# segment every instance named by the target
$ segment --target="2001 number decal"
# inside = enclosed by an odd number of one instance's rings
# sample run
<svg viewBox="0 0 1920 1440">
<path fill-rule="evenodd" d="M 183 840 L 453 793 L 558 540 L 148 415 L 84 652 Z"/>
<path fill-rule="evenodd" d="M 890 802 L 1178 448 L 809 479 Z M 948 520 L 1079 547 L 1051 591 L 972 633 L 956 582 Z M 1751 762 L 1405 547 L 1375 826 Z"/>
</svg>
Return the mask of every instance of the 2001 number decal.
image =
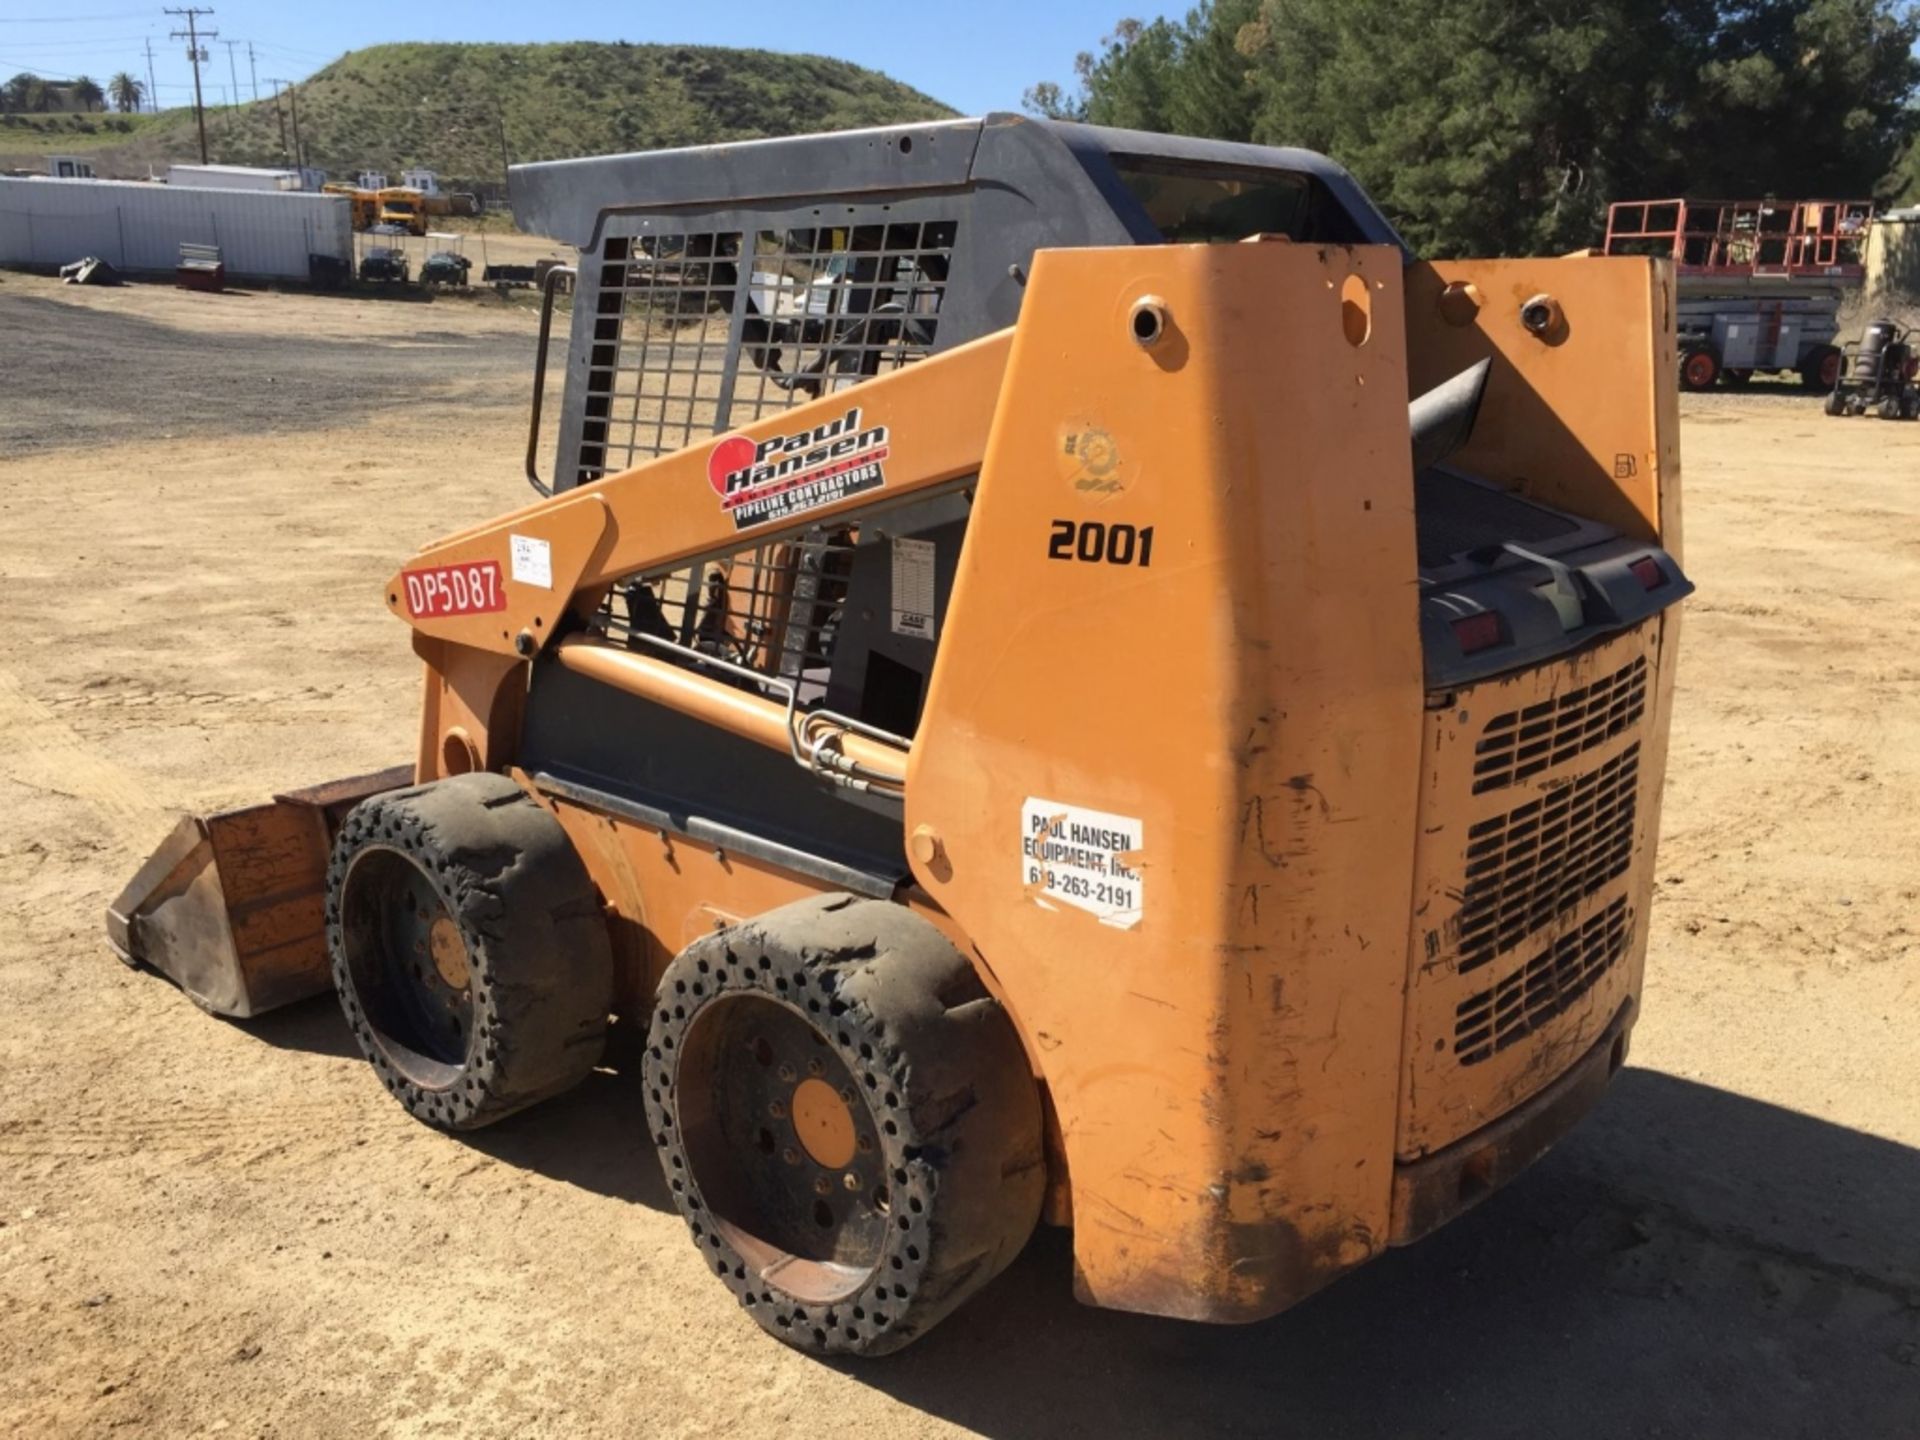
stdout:
<svg viewBox="0 0 1920 1440">
<path fill-rule="evenodd" d="M 1137 528 L 1127 524 L 1106 524 L 1095 521 L 1077 522 L 1057 518 L 1051 522 L 1048 550 L 1048 558 L 1125 566 L 1150 566 L 1152 557 L 1154 526 Z"/>
</svg>

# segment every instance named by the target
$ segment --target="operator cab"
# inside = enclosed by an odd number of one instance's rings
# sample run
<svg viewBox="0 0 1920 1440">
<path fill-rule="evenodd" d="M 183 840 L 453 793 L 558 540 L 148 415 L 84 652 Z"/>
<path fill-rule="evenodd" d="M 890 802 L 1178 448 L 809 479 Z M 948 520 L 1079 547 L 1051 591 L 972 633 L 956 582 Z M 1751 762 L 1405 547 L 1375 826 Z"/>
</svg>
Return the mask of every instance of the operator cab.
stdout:
<svg viewBox="0 0 1920 1440">
<path fill-rule="evenodd" d="M 846 423 L 858 426 L 858 384 L 1014 324 L 1035 251 L 1045 248 L 1239 242 L 1256 236 L 1304 244 L 1396 246 L 1412 260 L 1398 234 L 1344 169 L 1313 152 L 1000 116 L 514 167 L 513 208 L 521 227 L 575 244 L 581 252 L 551 489 L 563 491 L 709 440 L 810 399 L 846 392 Z M 821 707 L 902 738 L 917 728 L 971 508 L 965 486 L 876 512 L 860 525 L 791 530 L 759 525 L 745 548 L 619 586 L 596 624 L 608 634 L 804 708 Z M 1452 445 L 1421 459 L 1415 479 L 1422 642 L 1431 693 L 1578 649 L 1679 599 L 1691 588 L 1661 549 L 1499 489 L 1446 462 L 1471 431 L 1479 392 L 1453 397 Z M 744 766 L 762 791 L 795 790 L 791 842 L 818 853 L 816 781 L 785 761 L 634 701 L 570 694 L 591 681 L 551 675 L 534 688 L 525 743 L 579 760 L 594 750 L 572 717 L 625 706 L 621 726 L 659 731 L 647 776 L 587 776 L 595 789 L 624 789 L 652 805 L 712 804 Z M 849 811 L 880 811 L 845 852 L 899 851 L 898 801 L 840 791 Z M 756 805 L 752 823 L 778 826 L 779 806 Z M 607 765 L 635 748 L 607 743 Z"/>
</svg>

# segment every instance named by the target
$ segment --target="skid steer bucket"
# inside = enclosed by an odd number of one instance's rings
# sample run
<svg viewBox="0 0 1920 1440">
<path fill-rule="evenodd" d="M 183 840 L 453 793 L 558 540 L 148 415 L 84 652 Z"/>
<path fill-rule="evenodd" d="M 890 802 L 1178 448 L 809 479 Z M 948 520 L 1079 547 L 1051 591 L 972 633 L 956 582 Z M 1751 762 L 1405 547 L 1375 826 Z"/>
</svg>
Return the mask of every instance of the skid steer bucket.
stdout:
<svg viewBox="0 0 1920 1440">
<path fill-rule="evenodd" d="M 150 967 L 171 979 L 201 1008 L 243 1019 L 325 990 L 330 984 L 322 914 L 325 877 L 333 838 L 346 813 L 365 798 L 412 783 L 413 769 L 405 766 L 276 795 L 270 803 L 204 816 L 186 816 L 144 864 L 106 912 L 109 941 L 129 965 Z"/>
</svg>

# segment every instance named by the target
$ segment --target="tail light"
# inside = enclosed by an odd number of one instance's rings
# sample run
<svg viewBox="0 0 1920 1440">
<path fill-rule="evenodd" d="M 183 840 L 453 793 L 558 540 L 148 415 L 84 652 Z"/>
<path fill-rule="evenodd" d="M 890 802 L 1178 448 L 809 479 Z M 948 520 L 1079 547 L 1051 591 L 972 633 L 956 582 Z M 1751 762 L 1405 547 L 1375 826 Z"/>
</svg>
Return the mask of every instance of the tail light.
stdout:
<svg viewBox="0 0 1920 1440">
<path fill-rule="evenodd" d="M 1489 611 L 1458 618 L 1452 621 L 1452 628 L 1457 643 L 1463 655 L 1476 653 L 1502 643 L 1503 636 L 1500 618 L 1497 613 Z"/>
<path fill-rule="evenodd" d="M 1644 556 L 1630 563 L 1629 569 L 1647 591 L 1656 589 L 1667 583 L 1667 578 L 1656 560 L 1650 556 Z"/>
</svg>

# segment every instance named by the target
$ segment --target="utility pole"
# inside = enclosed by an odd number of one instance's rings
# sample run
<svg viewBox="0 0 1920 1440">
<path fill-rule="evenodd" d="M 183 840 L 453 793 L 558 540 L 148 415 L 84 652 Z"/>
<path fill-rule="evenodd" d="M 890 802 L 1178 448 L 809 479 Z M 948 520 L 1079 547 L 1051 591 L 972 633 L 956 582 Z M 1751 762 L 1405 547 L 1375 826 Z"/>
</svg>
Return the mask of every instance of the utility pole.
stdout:
<svg viewBox="0 0 1920 1440">
<path fill-rule="evenodd" d="M 255 66 L 255 58 L 253 44 L 249 39 L 247 43 L 249 54 L 250 78 L 253 99 L 256 104 L 259 100 L 257 72 Z"/>
<path fill-rule="evenodd" d="M 148 89 L 148 97 L 150 105 L 154 113 L 158 113 L 160 106 L 154 78 L 153 59 L 151 41 L 150 36 L 145 42 L 148 76 L 149 80 Z"/>
<path fill-rule="evenodd" d="M 293 81 L 270 78 L 270 83 L 284 86 L 292 118 L 294 150 L 294 163 L 297 168 L 303 168 L 306 164 L 300 133 L 298 118 L 297 92 Z"/>
<path fill-rule="evenodd" d="M 239 42 L 232 40 L 221 41 L 229 51 L 230 78 L 232 87 L 230 91 L 231 100 L 228 107 L 230 111 L 238 102 L 238 92 L 237 75 L 235 65 L 234 48 Z"/>
<path fill-rule="evenodd" d="M 274 102 L 276 117 L 279 128 L 280 146 L 283 156 L 290 156 L 287 145 L 286 117 L 280 103 L 280 95 L 279 82 L 270 79 L 270 84 L 274 85 Z"/>
<path fill-rule="evenodd" d="M 200 72 L 201 62 L 206 59 L 206 53 L 200 46 L 201 35 L 197 30 L 197 17 L 214 13 L 211 8 L 184 7 L 180 8 L 165 8 L 164 14 L 186 16 L 187 28 L 185 33 L 175 30 L 170 35 L 171 39 L 187 38 L 189 42 L 189 57 L 193 64 L 195 89 L 195 107 L 201 163 L 206 165 L 208 157 Z M 204 38 L 210 39 L 217 38 L 218 31 L 208 31 Z"/>
</svg>

